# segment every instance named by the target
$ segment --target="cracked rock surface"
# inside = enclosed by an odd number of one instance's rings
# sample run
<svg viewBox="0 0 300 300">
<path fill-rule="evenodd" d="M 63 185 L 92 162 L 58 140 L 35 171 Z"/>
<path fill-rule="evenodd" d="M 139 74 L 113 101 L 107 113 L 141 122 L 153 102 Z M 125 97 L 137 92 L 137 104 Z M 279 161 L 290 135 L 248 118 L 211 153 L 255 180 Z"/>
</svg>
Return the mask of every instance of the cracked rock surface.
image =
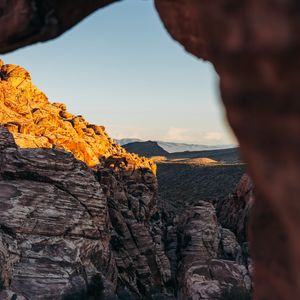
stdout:
<svg viewBox="0 0 300 300">
<path fill-rule="evenodd" d="M 0 194 L 1 208 L 0 221 L 1 241 L 0 245 L 1 261 L 1 281 L 4 288 L 28 299 L 59 299 L 70 291 L 85 289 L 97 276 L 100 282 L 103 278 L 107 283 L 104 289 L 111 289 L 116 281 L 116 271 L 113 257 L 109 249 L 109 222 L 106 198 L 99 184 L 96 180 L 91 170 L 83 163 L 77 160 L 70 154 L 60 150 L 40 149 L 21 149 L 13 145 L 13 138 L 2 126 L 0 132 Z M 9 292 L 5 291 L 3 295 Z"/>
<path fill-rule="evenodd" d="M 220 226 L 215 208 L 208 202 L 196 200 L 196 204 L 174 218 L 163 217 L 157 207 L 157 180 L 155 174 L 156 166 L 152 161 L 127 152 L 108 137 L 103 127 L 87 123 L 83 117 L 69 114 L 63 104 L 51 104 L 45 95 L 32 84 L 30 74 L 20 66 L 0 64 L 1 77 L 0 82 L 0 141 L 0 299 L 63 299 L 103 299 L 107 298 L 126 299 L 219 299 L 227 288 L 239 288 L 248 292 L 252 289 L 249 268 L 236 236 L 244 222 L 238 223 L 223 218 L 224 228 Z M 250 209 L 245 209 L 243 194 L 249 190 L 237 189 L 238 209 L 230 202 L 220 203 L 228 212 L 232 211 L 233 220 L 239 220 L 242 215 L 246 221 Z"/>
</svg>

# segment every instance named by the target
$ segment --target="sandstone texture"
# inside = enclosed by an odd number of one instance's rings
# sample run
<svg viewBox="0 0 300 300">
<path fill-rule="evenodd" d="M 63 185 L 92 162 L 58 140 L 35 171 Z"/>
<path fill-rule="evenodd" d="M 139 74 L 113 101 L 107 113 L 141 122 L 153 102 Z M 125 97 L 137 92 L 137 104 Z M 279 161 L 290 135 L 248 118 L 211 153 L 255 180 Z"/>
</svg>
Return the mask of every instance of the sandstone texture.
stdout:
<svg viewBox="0 0 300 300">
<path fill-rule="evenodd" d="M 75 116 L 68 112 L 65 105 L 60 103 L 50 103 L 45 95 L 36 87 L 32 83 L 30 75 L 26 70 L 19 66 L 10 64 L 6 65 L 0 60 L 0 124 L 4 125 L 14 136 L 17 145 L 23 148 L 60 148 L 73 153 L 76 158 L 83 161 L 90 167 L 104 163 L 116 167 L 123 164 L 127 169 L 142 168 L 148 168 L 155 173 L 155 164 L 149 159 L 141 158 L 134 154 L 129 153 L 109 137 L 105 131 L 105 127 L 90 124 L 81 116 Z"/>
<path fill-rule="evenodd" d="M 219 225 L 213 205 L 207 202 L 201 201 L 195 206 L 188 209 L 181 217 L 178 223 L 179 245 L 178 250 L 180 262 L 177 275 L 178 283 L 178 299 L 221 299 L 222 293 L 231 289 L 240 289 L 246 294 L 250 294 L 251 288 L 251 281 L 249 273 L 241 258 L 241 249 L 234 234 L 228 229 L 223 228 Z"/>
<path fill-rule="evenodd" d="M 12 135 L 2 126 L 0 132 L 0 199 L 1 203 L 0 226 L 0 250 L 1 266 L 2 300 L 6 294 L 18 295 L 29 299 L 63 299 L 68 296 L 72 299 L 79 293 L 88 293 L 90 286 L 96 285 L 97 300 L 120 294 L 128 294 L 131 299 L 139 298 L 152 293 L 168 293 L 165 285 L 170 279 L 171 274 L 169 261 L 165 255 L 160 216 L 156 208 L 156 194 L 157 184 L 155 176 L 149 169 L 126 170 L 122 171 L 100 166 L 93 170 L 84 163 L 74 158 L 72 154 L 59 149 L 23 149 L 15 146 Z"/>
<path fill-rule="evenodd" d="M 163 230 L 160 214 L 156 208 L 157 182 L 154 172 L 156 166 L 151 160 L 129 153 L 107 136 L 104 127 L 89 124 L 80 116 L 74 116 L 67 112 L 63 104 L 50 104 L 45 95 L 34 86 L 27 71 L 20 67 L 1 63 L 0 99 L 0 263 L 0 299 L 101 299 L 123 297 L 130 299 L 150 298 L 156 295 L 169 295 L 167 284 L 171 277 L 170 263 L 164 251 Z"/>
<path fill-rule="evenodd" d="M 248 227 L 250 212 L 254 204 L 254 189 L 253 184 L 249 176 L 245 174 L 241 179 L 234 192 L 226 198 L 220 200 L 217 204 L 218 219 L 221 224 L 225 227 L 231 229 L 235 233 L 237 237 L 240 242 L 248 242 Z"/>
<path fill-rule="evenodd" d="M 300 207 L 299 202 L 300 188 L 299 133 L 300 127 L 299 104 L 299 41 L 298 34 L 300 22 L 299 0 L 271 0 L 267 1 L 255 0 L 238 1 L 234 0 L 213 1 L 201 0 L 155 0 L 156 7 L 164 24 L 174 39 L 180 42 L 186 50 L 200 58 L 206 59 L 212 62 L 219 74 L 222 99 L 225 105 L 229 122 L 239 141 L 242 155 L 249 168 L 249 173 L 255 184 L 257 201 L 253 208 L 251 231 L 255 269 L 255 299 L 288 299 L 300 298 L 300 260 L 299 221 Z M 94 10 L 113 1 L 88 1 L 78 0 L 70 2 L 66 0 L 56 1 L 12 0 L 14 1 L 0 1 L 0 51 L 6 52 L 23 46 L 55 37 L 74 25 Z"/>
<path fill-rule="evenodd" d="M 187 205 L 187 209 L 176 214 L 172 211 L 161 212 L 157 206 L 157 180 L 155 174 L 156 166 L 151 160 L 129 153 L 109 138 L 102 126 L 91 125 L 81 116 L 74 116 L 68 112 L 63 104 L 51 104 L 45 95 L 34 86 L 27 71 L 20 67 L 1 63 L 0 98 L 0 292 L 0 299 L 19 299 L 23 300 L 50 299 L 221 299 L 224 292 L 237 289 L 249 294 L 252 290 L 249 253 L 243 250 L 243 244 L 248 242 L 244 239 L 237 240 L 236 235 L 244 234 L 243 222 L 247 220 L 250 209 L 245 203 L 251 202 L 252 186 L 247 176 L 243 177 L 235 193 L 223 202 L 218 202 L 217 211 L 211 203 L 199 200 L 195 206 Z"/>
<path fill-rule="evenodd" d="M 27 299 L 62 299 L 64 295 L 85 289 L 95 280 L 101 285 L 104 280 L 104 286 L 110 290 L 116 283 L 117 278 L 116 267 L 113 256 L 110 250 L 109 218 L 106 198 L 92 171 L 82 162 L 78 161 L 70 154 L 60 150 L 44 149 L 22 149 L 15 147 L 12 136 L 1 126 L 0 133 L 0 196 L 1 206 L 0 223 L 1 283 L 5 291 L 0 292 L 1 300 L 10 291 Z"/>
<path fill-rule="evenodd" d="M 208 201 L 195 201 L 179 211 L 175 212 L 172 207 L 165 206 L 162 213 L 165 230 L 165 249 L 171 265 L 172 284 L 177 299 L 229 299 L 250 300 L 252 295 L 252 261 L 249 254 L 249 246 L 245 236 L 237 238 L 242 222 L 248 220 L 251 208 L 249 200 L 253 201 L 253 187 L 248 175 L 243 175 L 234 192 L 224 199 L 221 197 L 214 205 Z M 242 230 L 243 235 L 248 233 Z M 228 215 L 228 220 L 223 218 Z"/>
</svg>

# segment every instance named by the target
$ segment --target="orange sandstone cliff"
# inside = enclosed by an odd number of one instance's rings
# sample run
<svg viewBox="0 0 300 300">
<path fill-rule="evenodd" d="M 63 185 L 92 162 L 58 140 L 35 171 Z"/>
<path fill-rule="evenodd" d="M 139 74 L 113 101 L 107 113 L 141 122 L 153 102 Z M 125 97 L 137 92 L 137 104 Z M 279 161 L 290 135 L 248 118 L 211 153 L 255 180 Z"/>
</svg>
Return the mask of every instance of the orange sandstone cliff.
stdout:
<svg viewBox="0 0 300 300">
<path fill-rule="evenodd" d="M 65 105 L 60 103 L 50 103 L 46 95 L 42 92 L 32 83 L 30 73 L 23 68 L 19 66 L 11 64 L 5 64 L 0 59 L 0 124 L 4 125 L 13 135 L 17 145 L 22 148 L 62 148 L 68 152 L 72 152 L 75 158 L 85 162 L 88 166 L 92 167 L 102 163 L 105 158 L 106 163 L 117 164 L 122 164 L 127 168 L 145 168 L 150 169 L 154 174 L 156 171 L 156 165 L 150 160 L 128 152 L 107 135 L 104 127 L 88 123 L 82 116 L 76 116 L 68 112 Z"/>
<path fill-rule="evenodd" d="M 100 299 L 118 299 L 115 295 L 126 295 L 134 299 L 142 299 L 154 293 L 169 293 L 167 285 L 171 277 L 171 273 L 169 261 L 164 251 L 163 227 L 160 213 L 156 206 L 157 190 L 156 165 L 150 160 L 128 152 L 110 138 L 103 127 L 90 124 L 82 117 L 69 114 L 63 104 L 51 104 L 45 95 L 32 84 L 29 73 L 24 69 L 15 65 L 5 65 L 0 60 L 0 299 L 80 299 L 87 299 L 92 292 Z"/>
</svg>

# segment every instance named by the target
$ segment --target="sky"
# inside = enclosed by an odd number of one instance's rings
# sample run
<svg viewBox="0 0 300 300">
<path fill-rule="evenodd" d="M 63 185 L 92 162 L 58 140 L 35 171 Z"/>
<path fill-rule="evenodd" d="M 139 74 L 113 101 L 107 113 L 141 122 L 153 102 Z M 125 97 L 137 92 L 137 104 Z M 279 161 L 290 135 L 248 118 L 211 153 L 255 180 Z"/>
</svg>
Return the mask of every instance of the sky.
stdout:
<svg viewBox="0 0 300 300">
<path fill-rule="evenodd" d="M 218 78 L 211 64 L 198 59 L 184 51 L 183 47 L 171 39 L 160 20 L 152 1 L 125 0 L 99 10 L 57 39 L 24 48 L 0 57 L 7 63 L 18 64 L 30 71 L 33 83 L 46 94 L 51 102 L 64 102 L 71 113 L 83 116 L 91 123 L 105 126 L 112 138 L 137 138 L 145 140 L 156 140 L 214 145 L 236 143 L 226 121 L 218 90 Z"/>
</svg>

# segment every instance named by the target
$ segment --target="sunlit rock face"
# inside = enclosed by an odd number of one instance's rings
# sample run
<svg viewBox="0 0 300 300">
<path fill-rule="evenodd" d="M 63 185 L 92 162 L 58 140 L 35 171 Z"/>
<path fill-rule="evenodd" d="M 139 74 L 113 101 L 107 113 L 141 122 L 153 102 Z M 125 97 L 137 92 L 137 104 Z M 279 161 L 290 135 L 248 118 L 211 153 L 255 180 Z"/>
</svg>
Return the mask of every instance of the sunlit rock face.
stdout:
<svg viewBox="0 0 300 300">
<path fill-rule="evenodd" d="M 186 50 L 201 58 L 207 59 L 213 63 L 220 77 L 220 84 L 222 99 L 225 105 L 228 119 L 240 143 L 243 159 L 247 162 L 249 173 L 255 184 L 256 200 L 252 216 L 250 236 L 252 240 L 252 255 L 254 260 L 255 290 L 254 299 L 300 299 L 300 240 L 299 236 L 300 226 L 300 205 L 299 201 L 300 189 L 300 141 L 299 88 L 300 84 L 299 67 L 299 37 L 296 30 L 300 25 L 299 0 L 281 1 L 266 1 L 256 0 L 234 1 L 178 0 L 155 0 L 156 6 L 163 22 L 172 36 L 184 46 Z"/>
<path fill-rule="evenodd" d="M 169 293 L 167 286 L 171 276 L 170 263 L 164 251 L 163 230 L 160 214 L 156 208 L 157 190 L 157 180 L 155 174 L 155 165 L 149 160 L 127 152 L 108 137 L 103 127 L 89 124 L 80 116 L 74 116 L 67 112 L 64 104 L 51 104 L 45 95 L 34 86 L 27 71 L 20 67 L 1 63 L 0 98 L 0 179 L 0 299 L 41 299 L 88 299 L 94 295 L 101 299 L 120 296 L 136 299 Z"/>
<path fill-rule="evenodd" d="M 107 134 L 104 127 L 90 124 L 81 116 L 75 116 L 68 112 L 65 105 L 60 103 L 50 103 L 45 95 L 36 87 L 32 84 L 30 74 L 24 69 L 15 65 L 5 65 L 1 61 L 0 76 L 0 124 L 4 125 L 14 136 L 17 145 L 23 148 L 61 148 L 72 153 L 78 159 L 83 161 L 90 167 L 103 163 L 109 156 L 111 159 L 111 164 L 125 164 L 128 169 L 141 168 L 147 168 L 155 173 L 155 164 L 151 161 L 126 152 L 127 151 L 113 141 Z"/>
</svg>

